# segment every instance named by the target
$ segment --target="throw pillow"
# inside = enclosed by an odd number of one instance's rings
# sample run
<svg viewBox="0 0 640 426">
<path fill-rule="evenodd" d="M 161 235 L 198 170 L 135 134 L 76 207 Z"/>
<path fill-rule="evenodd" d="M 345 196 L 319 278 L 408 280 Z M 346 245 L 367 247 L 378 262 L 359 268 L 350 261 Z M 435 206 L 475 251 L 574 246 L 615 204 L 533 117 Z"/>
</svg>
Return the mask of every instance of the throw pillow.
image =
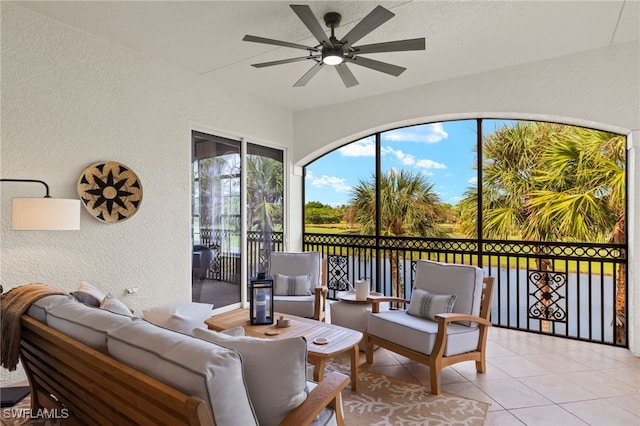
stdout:
<svg viewBox="0 0 640 426">
<path fill-rule="evenodd" d="M 456 295 L 442 295 L 434 294 L 424 290 L 414 288 L 412 293 L 409 307 L 407 313 L 414 316 L 421 317 L 435 321 L 435 315 L 442 313 L 451 313 L 456 299 Z"/>
<path fill-rule="evenodd" d="M 245 331 L 243 327 L 242 326 L 238 326 L 225 330 L 219 332 L 221 333 L 230 336 L 245 336 Z"/>
<path fill-rule="evenodd" d="M 99 307 L 106 294 L 96 287 L 86 282 L 80 282 L 79 286 L 77 291 L 70 293 L 80 302 L 92 306 Z"/>
<path fill-rule="evenodd" d="M 311 274 L 295 276 L 291 276 L 280 274 L 275 274 L 274 279 L 274 295 L 279 296 L 302 296 L 311 295 Z"/>
<path fill-rule="evenodd" d="M 212 316 L 212 304 L 181 301 L 169 303 L 164 305 L 143 310 L 143 318 L 154 324 L 171 330 L 189 334 L 195 328 L 205 328 L 204 321 Z"/>
<path fill-rule="evenodd" d="M 104 310 L 110 311 L 110 312 L 123 315 L 132 316 L 131 310 L 122 302 L 118 299 L 114 297 L 111 293 L 107 293 L 107 294 L 100 304 L 100 308 Z"/>
<path fill-rule="evenodd" d="M 194 329 L 194 336 L 227 348 L 234 349 L 239 352 L 242 358 L 243 369 L 248 391 L 258 419 L 261 426 L 277 426 L 289 412 L 300 405 L 306 398 L 306 384 L 307 346 L 305 338 L 301 337 L 274 340 L 249 337 L 235 337 L 208 330 Z"/>
</svg>

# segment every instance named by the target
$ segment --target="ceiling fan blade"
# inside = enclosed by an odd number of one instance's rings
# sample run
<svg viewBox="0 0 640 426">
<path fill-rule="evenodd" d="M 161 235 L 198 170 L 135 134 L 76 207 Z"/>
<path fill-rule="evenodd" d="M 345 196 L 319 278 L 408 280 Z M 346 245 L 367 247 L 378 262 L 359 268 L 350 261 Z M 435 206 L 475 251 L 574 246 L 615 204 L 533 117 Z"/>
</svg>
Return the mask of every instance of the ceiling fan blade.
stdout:
<svg viewBox="0 0 640 426">
<path fill-rule="evenodd" d="M 310 69 L 295 83 L 293 87 L 302 87 L 306 85 L 319 71 L 324 64 L 323 62 L 319 62 L 316 64 Z"/>
<path fill-rule="evenodd" d="M 381 6 L 378 6 L 366 16 L 339 41 L 344 44 L 343 48 L 345 49 L 351 46 L 363 37 L 390 19 L 395 15 L 393 13 Z"/>
<path fill-rule="evenodd" d="M 362 54 L 388 52 L 419 50 L 425 50 L 425 38 L 417 38 L 415 39 L 411 39 L 394 41 L 358 46 L 353 46 L 354 51 L 353 54 Z"/>
<path fill-rule="evenodd" d="M 333 45 L 317 19 L 308 5 L 289 5 L 293 10 L 302 21 L 309 30 L 319 42 L 333 48 Z"/>
<path fill-rule="evenodd" d="M 352 87 L 359 84 L 359 83 L 351 71 L 348 67 L 346 63 L 343 62 L 335 67 L 342 80 L 346 88 Z"/>
<path fill-rule="evenodd" d="M 306 60 L 310 59 L 314 59 L 314 56 L 306 56 L 304 57 L 300 57 L 281 60 L 267 62 L 252 64 L 250 65 L 257 68 L 259 68 L 271 66 L 290 63 Z"/>
<path fill-rule="evenodd" d="M 374 60 L 367 58 L 358 56 L 354 58 L 344 57 L 344 61 L 365 67 L 378 71 L 392 75 L 397 77 L 404 72 L 407 68 L 402 67 L 379 61 Z"/>
<path fill-rule="evenodd" d="M 287 47 L 305 50 L 318 51 L 318 49 L 314 47 L 306 46 L 300 44 L 271 39 L 262 37 L 249 35 L 245 35 L 242 40 L 252 42 L 267 44 L 278 46 Z"/>
</svg>

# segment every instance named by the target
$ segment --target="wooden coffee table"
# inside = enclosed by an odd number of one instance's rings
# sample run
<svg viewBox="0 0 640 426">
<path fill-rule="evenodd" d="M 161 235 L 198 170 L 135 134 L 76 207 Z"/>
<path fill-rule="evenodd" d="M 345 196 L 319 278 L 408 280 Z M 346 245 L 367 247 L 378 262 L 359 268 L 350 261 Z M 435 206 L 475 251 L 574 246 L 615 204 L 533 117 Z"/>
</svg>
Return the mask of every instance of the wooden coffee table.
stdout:
<svg viewBox="0 0 640 426">
<path fill-rule="evenodd" d="M 249 312 L 245 309 L 239 309 L 213 316 L 204 322 L 210 330 L 221 331 L 239 326 L 243 327 L 247 336 L 278 339 L 303 336 L 307 339 L 308 362 L 314 365 L 313 379 L 318 382 L 322 380 L 326 361 L 339 354 L 351 351 L 351 387 L 353 391 L 357 390 L 358 379 L 359 349 L 358 345 L 363 337 L 363 333 L 339 326 L 306 318 L 285 314 L 275 313 L 275 319 L 282 317 L 289 320 L 291 325 L 285 328 L 279 328 L 274 325 L 249 325 Z M 323 344 L 316 343 L 324 338 L 328 342 Z M 275 332 L 279 333 L 274 335 L 267 335 Z"/>
</svg>

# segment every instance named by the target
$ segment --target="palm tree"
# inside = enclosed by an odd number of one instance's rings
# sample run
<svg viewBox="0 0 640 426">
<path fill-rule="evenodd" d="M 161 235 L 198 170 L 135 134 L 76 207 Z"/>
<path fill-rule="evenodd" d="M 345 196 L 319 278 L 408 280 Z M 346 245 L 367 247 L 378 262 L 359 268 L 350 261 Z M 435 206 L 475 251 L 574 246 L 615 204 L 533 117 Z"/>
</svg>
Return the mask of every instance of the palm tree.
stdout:
<svg viewBox="0 0 640 426">
<path fill-rule="evenodd" d="M 442 237 L 445 233 L 437 226 L 437 220 L 440 214 L 439 207 L 441 203 L 430 182 L 421 174 L 404 170 L 396 171 L 392 169 L 386 173 L 382 173 L 379 180 L 380 190 L 378 203 L 376 203 L 376 180 L 374 175 L 367 181 L 361 180 L 352 190 L 349 212 L 355 222 L 360 225 L 360 233 L 366 235 L 376 235 L 376 206 L 380 207 L 380 236 L 391 236 Z M 397 276 L 399 251 L 391 251 L 390 257 L 392 284 L 392 296 L 397 296 L 401 291 Z"/>
<path fill-rule="evenodd" d="M 535 213 L 529 223 L 530 227 L 553 228 L 558 238 L 585 241 L 606 241 L 620 244 L 625 242 L 625 148 L 626 140 L 623 136 L 610 133 L 575 127 L 565 127 L 564 131 L 552 136 L 552 143 L 542 155 L 542 161 L 549 166 L 540 170 L 536 178 L 542 188 L 531 192 L 531 207 Z M 626 323 L 625 314 L 626 273 L 624 264 L 620 264 L 618 268 L 616 287 L 616 338 L 619 343 L 624 343 Z"/>
<path fill-rule="evenodd" d="M 609 239 L 624 243 L 624 208 L 625 202 L 624 137 L 610 133 L 558 124 L 529 122 L 518 122 L 512 126 L 506 126 L 485 137 L 483 148 L 483 237 L 494 239 L 509 239 L 515 237 L 530 241 L 603 241 L 609 233 Z M 477 192 L 474 188 L 467 190 L 465 199 L 460 202 L 462 231 L 473 236 L 477 233 L 475 220 Z M 624 335 L 624 268 L 618 274 L 616 307 L 618 328 L 618 336 Z M 551 267 L 544 258 L 537 261 L 539 271 L 550 271 Z M 543 293 L 548 290 L 544 281 L 539 287 Z M 542 328 L 546 330 L 549 324 L 545 321 Z"/>
<path fill-rule="evenodd" d="M 272 248 L 272 231 L 282 229 L 283 172 L 282 162 L 266 157 L 251 154 L 247 159 L 247 207 L 249 229 L 258 231 L 262 233 L 264 262 L 268 261 Z"/>
</svg>

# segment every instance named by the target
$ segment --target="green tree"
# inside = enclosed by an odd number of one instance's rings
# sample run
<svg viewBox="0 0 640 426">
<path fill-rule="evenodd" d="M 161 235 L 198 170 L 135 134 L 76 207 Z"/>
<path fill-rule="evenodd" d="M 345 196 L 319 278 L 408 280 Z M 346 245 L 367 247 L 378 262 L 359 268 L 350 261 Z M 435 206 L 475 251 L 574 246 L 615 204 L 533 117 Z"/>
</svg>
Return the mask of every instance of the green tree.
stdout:
<svg viewBox="0 0 640 426">
<path fill-rule="evenodd" d="M 264 258 L 269 260 L 272 249 L 272 231 L 282 229 L 283 170 L 282 162 L 266 157 L 254 155 L 248 155 L 247 160 L 247 199 L 248 223 L 251 230 L 262 232 Z"/>
<path fill-rule="evenodd" d="M 552 142 L 541 155 L 541 161 L 548 166 L 537 173 L 536 180 L 540 188 L 530 192 L 530 207 L 533 212 L 529 227 L 552 229 L 556 238 L 567 240 L 624 243 L 626 238 L 625 223 L 625 152 L 626 138 L 620 135 L 576 127 L 565 126 L 562 132 L 551 135 Z M 616 287 L 616 338 L 619 343 L 624 343 L 626 332 L 626 308 L 625 304 L 626 284 L 626 273 L 624 264 L 619 264 L 618 269 Z"/>
<path fill-rule="evenodd" d="M 610 241 L 624 242 L 625 170 L 625 137 L 610 133 L 553 123 L 518 122 L 514 125 L 506 126 L 485 137 L 483 145 L 483 238 L 506 239 L 518 238 L 530 241 L 576 241 L 603 242 L 608 236 Z M 471 237 L 477 235 L 477 189 L 470 188 L 459 205 L 461 212 L 461 230 Z M 618 336 L 624 335 L 624 269 L 618 275 L 616 306 L 619 328 Z M 538 270 L 549 270 L 552 268 L 544 258 L 538 261 Z"/>
<path fill-rule="evenodd" d="M 437 226 L 437 220 L 441 215 L 439 198 L 427 178 L 419 173 L 415 174 L 405 170 L 396 171 L 392 169 L 388 172 L 381 174 L 379 181 L 380 189 L 378 206 L 380 206 L 380 235 L 388 236 L 442 237 L 445 233 Z M 376 193 L 375 174 L 368 180 L 360 180 L 358 184 L 352 188 L 349 213 L 353 221 L 360 225 L 360 233 L 366 235 L 376 235 Z M 401 289 L 397 279 L 398 261 L 399 251 L 390 251 L 390 257 L 392 284 L 392 295 L 397 296 Z"/>
<path fill-rule="evenodd" d="M 310 224 L 319 224 L 340 223 L 343 214 L 340 209 L 329 206 L 316 201 L 312 201 L 305 204 L 305 223 Z"/>
</svg>

